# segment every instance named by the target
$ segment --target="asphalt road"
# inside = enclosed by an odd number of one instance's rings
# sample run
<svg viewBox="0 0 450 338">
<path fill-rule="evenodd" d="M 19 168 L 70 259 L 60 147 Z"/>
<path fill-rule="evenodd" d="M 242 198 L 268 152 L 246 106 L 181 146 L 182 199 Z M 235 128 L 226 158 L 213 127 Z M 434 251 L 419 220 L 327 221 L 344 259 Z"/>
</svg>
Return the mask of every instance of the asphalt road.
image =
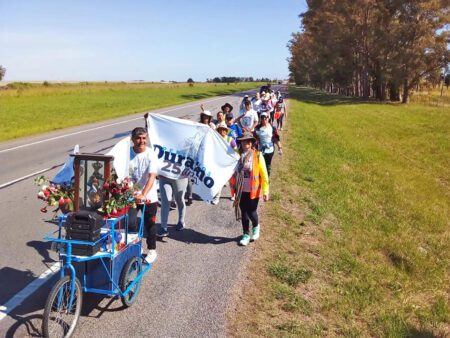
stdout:
<svg viewBox="0 0 450 338">
<path fill-rule="evenodd" d="M 121 309 L 121 301 L 85 293 L 82 314 L 76 332 L 75 337 L 225 337 L 225 313 L 230 294 L 252 249 L 239 247 L 237 242 L 241 232 L 241 225 L 234 220 L 228 188 L 224 188 L 221 201 L 217 207 L 198 201 L 188 208 L 186 219 L 188 229 L 182 232 L 176 232 L 170 227 L 170 238 L 165 242 L 157 242 L 158 258 L 152 270 L 144 277 L 139 298 L 131 308 Z M 50 215 L 38 212 L 44 203 L 36 198 L 37 188 L 32 182 L 39 172 L 51 178 L 65 160 L 75 144 L 79 144 L 81 152 L 104 153 L 136 126 L 143 126 L 144 121 L 142 113 L 118 119 L 63 130 L 42 135 L 0 144 L 0 230 L 0 308 L 19 292 L 55 263 L 56 256 L 50 249 L 50 244 L 42 240 L 44 234 L 53 230 L 56 226 L 46 221 Z M 52 278 L 0 321 L 0 336 L 13 337 L 39 336 L 44 302 L 56 278 Z M 214 98 L 158 110 L 152 112 L 198 120 L 200 103 L 215 114 L 226 101 L 235 107 L 235 115 L 244 93 L 239 93 L 231 96 Z M 176 224 L 176 211 L 171 211 L 169 224 Z"/>
</svg>

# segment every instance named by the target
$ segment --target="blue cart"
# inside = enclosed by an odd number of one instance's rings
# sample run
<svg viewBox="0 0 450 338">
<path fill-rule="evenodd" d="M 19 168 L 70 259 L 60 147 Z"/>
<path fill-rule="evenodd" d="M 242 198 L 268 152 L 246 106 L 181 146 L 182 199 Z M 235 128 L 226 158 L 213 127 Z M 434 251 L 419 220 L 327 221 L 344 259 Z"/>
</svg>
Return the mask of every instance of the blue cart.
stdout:
<svg viewBox="0 0 450 338">
<path fill-rule="evenodd" d="M 64 231 L 66 216 L 60 216 L 57 231 L 47 234 L 44 239 L 55 243 L 58 252 L 61 265 L 60 278 L 53 287 L 47 299 L 44 311 L 42 329 L 44 337 L 70 337 L 74 332 L 81 310 L 83 293 L 94 293 L 112 296 L 120 297 L 125 307 L 129 307 L 134 303 L 138 296 L 143 275 L 151 269 L 152 265 L 142 259 L 141 254 L 143 231 L 143 215 L 136 233 L 128 232 L 129 216 L 126 214 L 116 218 L 105 219 L 101 232 L 100 238 L 96 242 L 64 239 Z M 91 256 L 81 256 L 72 254 L 73 245 L 101 246 L 101 250 Z M 118 231 L 123 238 L 121 245 L 116 241 Z"/>
</svg>

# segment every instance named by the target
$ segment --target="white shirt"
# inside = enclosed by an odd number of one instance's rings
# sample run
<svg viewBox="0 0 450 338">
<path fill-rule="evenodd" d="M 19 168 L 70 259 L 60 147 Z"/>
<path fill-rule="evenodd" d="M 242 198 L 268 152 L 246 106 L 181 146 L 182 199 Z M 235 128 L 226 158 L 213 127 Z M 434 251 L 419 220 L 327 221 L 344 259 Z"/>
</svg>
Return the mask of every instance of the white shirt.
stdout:
<svg viewBox="0 0 450 338">
<path fill-rule="evenodd" d="M 257 112 L 252 109 L 249 109 L 251 110 L 245 112 L 240 120 L 241 125 L 242 127 L 250 130 L 253 131 L 255 122 L 258 123 L 258 121 L 259 121 Z"/>
<path fill-rule="evenodd" d="M 157 173 L 157 156 L 152 148 L 147 147 L 145 151 L 140 153 L 135 153 L 132 146 L 130 149 L 130 165 L 129 169 L 130 176 L 134 184 L 136 184 L 139 186 L 139 190 L 143 190 L 148 180 L 151 173 Z M 158 201 L 157 193 L 156 180 L 152 187 L 145 197 L 149 202 L 153 203 Z"/>
<path fill-rule="evenodd" d="M 252 102 L 253 104 L 253 108 L 257 113 L 260 109 L 260 108 L 262 101 L 261 99 L 256 100 L 255 98 Z"/>
</svg>

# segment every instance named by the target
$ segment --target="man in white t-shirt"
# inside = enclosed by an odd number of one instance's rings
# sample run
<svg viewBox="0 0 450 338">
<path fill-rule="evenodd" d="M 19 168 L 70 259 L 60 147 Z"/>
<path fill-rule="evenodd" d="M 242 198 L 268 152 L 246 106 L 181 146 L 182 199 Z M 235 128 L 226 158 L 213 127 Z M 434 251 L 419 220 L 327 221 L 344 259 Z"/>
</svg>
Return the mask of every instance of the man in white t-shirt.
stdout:
<svg viewBox="0 0 450 338">
<path fill-rule="evenodd" d="M 134 184 L 138 185 L 141 190 L 135 197 L 136 202 L 138 205 L 138 209 L 130 209 L 129 213 L 130 219 L 130 227 L 131 231 L 137 231 L 137 216 L 138 210 L 142 210 L 145 203 L 144 220 L 144 225 L 147 232 L 147 243 L 148 253 L 145 259 L 149 264 L 153 263 L 157 257 L 156 250 L 156 218 L 158 197 L 157 196 L 157 188 L 155 182 L 157 171 L 157 156 L 152 148 L 147 147 L 148 137 L 146 129 L 141 127 L 133 129 L 131 138 L 133 145 L 130 149 L 130 166 L 129 170 L 130 176 Z"/>
<path fill-rule="evenodd" d="M 242 114 L 236 119 L 244 131 L 248 131 L 253 132 L 254 128 L 255 128 L 259 121 L 257 112 L 252 109 L 252 106 L 250 100 L 247 100 L 244 102 L 245 112 Z"/>
</svg>

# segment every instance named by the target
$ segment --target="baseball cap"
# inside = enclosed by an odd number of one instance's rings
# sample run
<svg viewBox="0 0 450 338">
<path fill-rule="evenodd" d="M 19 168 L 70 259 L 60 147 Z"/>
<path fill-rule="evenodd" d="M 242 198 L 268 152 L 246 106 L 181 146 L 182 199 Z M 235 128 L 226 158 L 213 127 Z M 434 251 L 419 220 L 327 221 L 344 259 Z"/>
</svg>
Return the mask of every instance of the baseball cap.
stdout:
<svg viewBox="0 0 450 338">
<path fill-rule="evenodd" d="M 234 117 L 233 113 L 229 112 L 228 112 L 225 117 L 227 120 L 233 119 Z"/>
</svg>

